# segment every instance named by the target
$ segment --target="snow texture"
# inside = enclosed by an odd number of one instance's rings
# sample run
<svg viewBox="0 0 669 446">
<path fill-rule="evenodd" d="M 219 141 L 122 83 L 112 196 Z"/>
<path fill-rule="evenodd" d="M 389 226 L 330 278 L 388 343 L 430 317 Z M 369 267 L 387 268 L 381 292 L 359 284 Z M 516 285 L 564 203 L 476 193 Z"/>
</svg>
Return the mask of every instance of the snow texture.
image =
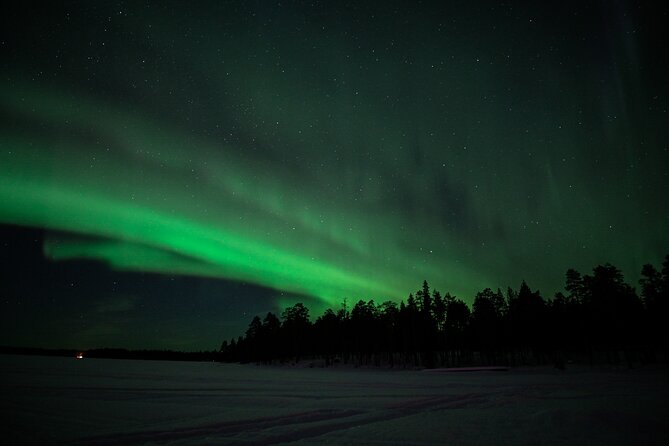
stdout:
<svg viewBox="0 0 669 446">
<path fill-rule="evenodd" d="M 329 444 L 382 445 L 487 445 L 496 444 L 561 445 L 669 444 L 669 375 L 666 368 L 648 367 L 633 369 L 571 367 L 565 371 L 538 368 L 501 371 L 479 370 L 451 374 L 448 370 L 430 372 L 332 368 L 266 367 L 202 363 L 35 357 L 0 355 L 1 391 L 0 410 L 3 444 L 136 445 L 140 444 L 201 445 Z"/>
</svg>

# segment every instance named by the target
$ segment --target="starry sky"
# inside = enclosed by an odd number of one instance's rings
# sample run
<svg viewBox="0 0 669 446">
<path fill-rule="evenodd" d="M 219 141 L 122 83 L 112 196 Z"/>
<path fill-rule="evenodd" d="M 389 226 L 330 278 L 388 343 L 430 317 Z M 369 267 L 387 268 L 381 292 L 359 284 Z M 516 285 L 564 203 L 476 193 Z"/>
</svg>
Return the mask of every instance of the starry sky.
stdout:
<svg viewBox="0 0 669 446">
<path fill-rule="evenodd" d="M 642 263 L 658 263 L 669 250 L 669 113 L 669 57 L 661 42 L 667 39 L 668 7 L 640 2 L 421 2 L 111 2 L 22 3 L 0 17 L 0 218 L 1 280 L 0 344 L 42 347 L 216 349 L 224 337 L 241 335 L 252 317 L 302 300 L 317 314 L 348 299 L 400 300 L 426 280 L 470 303 L 482 288 L 515 287 L 524 279 L 548 298 L 563 287 L 564 270 L 573 267 L 585 272 L 606 261 L 619 266 L 635 286 Z"/>
</svg>

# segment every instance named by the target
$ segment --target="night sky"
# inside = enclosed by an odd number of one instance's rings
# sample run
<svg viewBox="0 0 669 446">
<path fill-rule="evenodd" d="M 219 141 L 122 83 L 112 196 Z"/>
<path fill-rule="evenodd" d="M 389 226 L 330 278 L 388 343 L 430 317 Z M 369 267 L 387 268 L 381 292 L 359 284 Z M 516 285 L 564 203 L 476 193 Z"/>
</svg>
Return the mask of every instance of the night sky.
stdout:
<svg viewBox="0 0 669 446">
<path fill-rule="evenodd" d="M 119 346 L 137 348 L 215 349 L 225 337 L 241 335 L 251 318 L 302 300 L 315 314 L 346 299 L 400 300 L 426 280 L 470 303 L 478 289 L 517 286 L 524 279 L 547 298 L 562 289 L 565 269 L 573 267 L 585 272 L 605 261 L 620 267 L 634 287 L 643 263 L 658 264 L 669 249 L 669 53 L 661 42 L 667 40 L 668 7 L 642 2 L 434 2 L 220 2 L 57 2 L 35 5 L 25 1 L 0 17 L 0 223 L 1 275 L 0 345 L 79 348 Z"/>
</svg>

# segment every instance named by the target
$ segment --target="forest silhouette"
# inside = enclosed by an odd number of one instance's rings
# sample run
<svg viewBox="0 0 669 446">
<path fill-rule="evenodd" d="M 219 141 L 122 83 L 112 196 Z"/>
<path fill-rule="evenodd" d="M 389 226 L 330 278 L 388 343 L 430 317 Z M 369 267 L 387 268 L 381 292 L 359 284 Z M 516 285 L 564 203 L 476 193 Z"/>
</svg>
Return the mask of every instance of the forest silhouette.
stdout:
<svg viewBox="0 0 669 446">
<path fill-rule="evenodd" d="M 263 319 L 255 315 L 243 336 L 222 343 L 218 357 L 224 362 L 291 363 L 307 359 L 327 367 L 341 363 L 357 366 L 377 366 L 407 368 L 455 367 L 469 365 L 509 365 L 553 364 L 562 369 L 570 362 L 630 365 L 669 361 L 669 331 L 665 329 L 669 316 L 669 254 L 658 271 L 651 263 L 641 269 L 640 294 L 625 281 L 622 272 L 611 264 L 599 265 L 589 274 L 583 275 L 574 269 L 567 270 L 565 276 L 565 292 L 558 292 L 548 301 L 523 281 L 518 290 L 485 289 L 477 293 L 470 308 L 464 301 L 448 293 L 431 290 L 427 281 L 416 291 L 400 302 L 386 301 L 382 303 L 360 300 L 350 307 L 345 299 L 339 309 L 328 309 L 312 323 L 308 309 L 301 302 L 286 308 L 279 317 L 270 311 Z"/>
</svg>

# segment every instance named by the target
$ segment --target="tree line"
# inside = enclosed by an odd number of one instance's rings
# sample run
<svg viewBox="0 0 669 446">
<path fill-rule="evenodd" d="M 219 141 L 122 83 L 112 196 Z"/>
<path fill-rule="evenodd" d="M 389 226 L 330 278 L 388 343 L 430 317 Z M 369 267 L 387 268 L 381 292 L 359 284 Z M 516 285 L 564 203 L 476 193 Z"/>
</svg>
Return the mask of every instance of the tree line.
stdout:
<svg viewBox="0 0 669 446">
<path fill-rule="evenodd" d="M 0 354 L 31 355 L 40 356 L 77 357 L 81 355 L 82 358 L 130 359 L 143 360 L 186 361 L 194 361 L 207 362 L 216 360 L 221 353 L 215 350 L 207 351 L 197 351 L 153 350 L 148 349 L 136 350 L 131 350 L 123 348 L 105 348 L 79 349 L 54 349 L 34 347 L 24 347 L 0 346 Z"/>
<path fill-rule="evenodd" d="M 255 315 L 243 336 L 223 342 L 219 354 L 220 360 L 228 362 L 255 362 L 267 364 L 309 359 L 329 366 L 340 362 L 363 366 L 412 367 L 445 367 L 467 365 L 493 365 L 552 364 L 563 368 L 568 361 L 587 363 L 634 364 L 669 361 L 669 259 L 667 254 L 659 271 L 649 263 L 641 269 L 640 292 L 625 282 L 622 272 L 611 264 L 600 265 L 584 276 L 575 269 L 566 270 L 565 289 L 547 300 L 523 281 L 518 289 L 494 290 L 487 288 L 477 293 L 470 308 L 464 301 L 450 294 L 431 289 L 427 281 L 416 291 L 400 302 L 386 301 L 382 303 L 360 300 L 350 307 L 345 299 L 339 309 L 328 309 L 312 323 L 308 308 L 301 303 L 285 308 L 280 317 L 270 311 L 264 318 Z"/>
</svg>

